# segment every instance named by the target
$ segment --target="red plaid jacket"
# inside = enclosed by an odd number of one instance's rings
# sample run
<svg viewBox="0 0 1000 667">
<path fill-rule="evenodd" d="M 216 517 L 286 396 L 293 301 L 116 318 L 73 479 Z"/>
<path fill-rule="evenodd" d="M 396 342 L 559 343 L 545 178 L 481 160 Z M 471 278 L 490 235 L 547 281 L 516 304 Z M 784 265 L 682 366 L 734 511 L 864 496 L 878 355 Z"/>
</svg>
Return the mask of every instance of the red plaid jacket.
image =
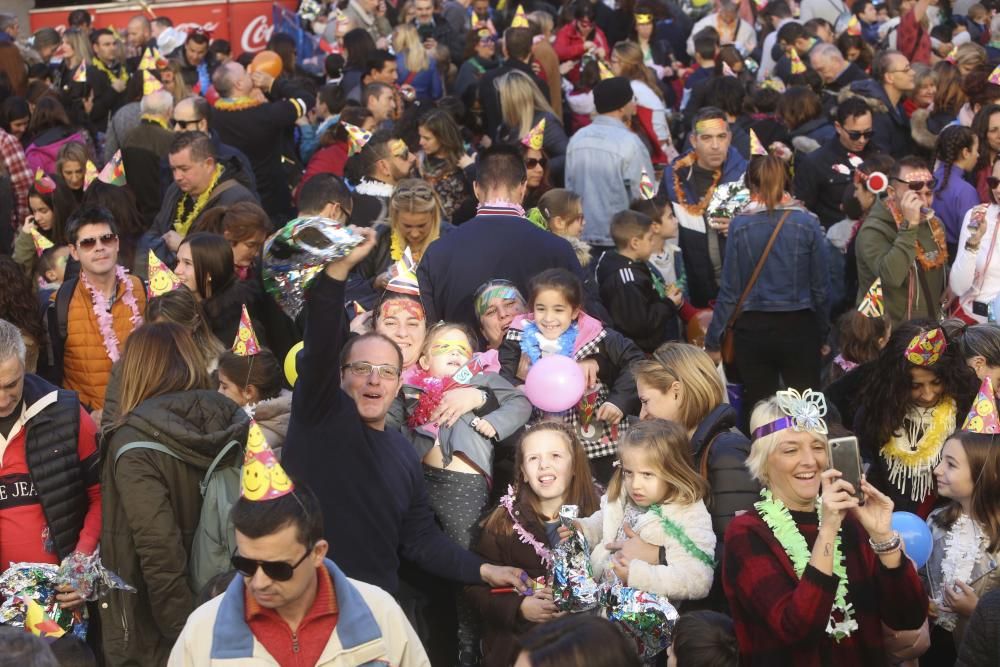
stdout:
<svg viewBox="0 0 1000 667">
<path fill-rule="evenodd" d="M 0 129 L 0 160 L 3 164 L 0 168 L 0 174 L 5 173 L 9 175 L 14 196 L 15 207 L 12 213 L 11 225 L 17 229 L 30 213 L 28 203 L 28 192 L 33 181 L 33 176 L 27 164 L 23 150 L 19 142 L 15 137 Z"/>
<path fill-rule="evenodd" d="M 796 577 L 790 560 L 767 526 L 754 511 L 734 518 L 726 531 L 723 565 L 723 586 L 730 604 L 739 646 L 741 665 L 774 665 L 804 667 L 827 665 L 874 666 L 883 667 L 887 664 L 883 647 L 881 622 L 896 630 L 918 629 L 926 619 L 928 599 L 917 573 L 909 560 L 894 570 L 884 568 L 867 543 L 867 536 L 860 523 L 850 517 L 844 519 L 842 538 L 849 583 L 847 601 L 852 604 L 859 629 L 837 644 L 825 631 L 834 600 L 837 577 L 823 574 L 808 564 L 801 580 Z M 817 515 L 813 513 L 791 512 L 811 550 L 818 533 Z"/>
</svg>

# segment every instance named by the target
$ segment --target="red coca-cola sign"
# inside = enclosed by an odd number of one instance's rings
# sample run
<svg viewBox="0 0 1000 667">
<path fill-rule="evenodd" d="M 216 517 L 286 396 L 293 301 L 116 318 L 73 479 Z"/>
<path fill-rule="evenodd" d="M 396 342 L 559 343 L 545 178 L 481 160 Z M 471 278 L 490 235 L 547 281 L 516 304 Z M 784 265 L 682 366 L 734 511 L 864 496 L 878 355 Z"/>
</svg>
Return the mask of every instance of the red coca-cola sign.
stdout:
<svg viewBox="0 0 1000 667">
<path fill-rule="evenodd" d="M 186 32 L 199 28 L 210 34 L 213 38 L 229 40 L 234 57 L 246 51 L 255 52 L 264 48 L 273 31 L 272 14 L 273 3 L 268 0 L 196 0 L 188 3 L 162 3 L 147 5 L 149 12 L 139 3 L 113 3 L 87 6 L 96 27 L 101 28 L 112 26 L 124 35 L 125 26 L 132 17 L 139 15 L 169 17 L 179 31 Z M 62 32 L 68 14 L 79 6 L 30 10 L 30 24 L 32 32 L 44 27 L 51 27 Z M 294 11 L 297 7 L 297 0 L 281 0 L 276 3 Z"/>
</svg>

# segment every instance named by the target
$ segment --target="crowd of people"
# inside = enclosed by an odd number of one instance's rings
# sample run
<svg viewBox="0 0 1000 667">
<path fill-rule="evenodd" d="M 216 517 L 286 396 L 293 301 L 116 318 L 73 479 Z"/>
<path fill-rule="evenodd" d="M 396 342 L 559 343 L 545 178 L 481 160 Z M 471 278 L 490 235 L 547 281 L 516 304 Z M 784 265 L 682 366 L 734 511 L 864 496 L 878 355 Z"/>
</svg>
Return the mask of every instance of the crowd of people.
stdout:
<svg viewBox="0 0 1000 667">
<path fill-rule="evenodd" d="M 1000 3 L 996 0 L 730 0 L 512 1 L 467 0 L 305 0 L 257 55 L 199 29 L 182 31 L 154 4 L 119 28 L 98 26 L 85 8 L 70 12 L 65 30 L 24 31 L 15 16 L 0 12 L 0 665 L 206 666 L 227 664 L 461 666 L 1000 665 L 1000 412 L 1000 262 L 992 264 L 1000 227 Z M 586 585 L 603 592 L 587 611 L 572 613 Z M 569 578 L 562 567 L 576 544 L 586 566 Z M 323 262 L 293 264 L 304 246 Z M 626 590 L 642 608 L 621 612 Z"/>
</svg>

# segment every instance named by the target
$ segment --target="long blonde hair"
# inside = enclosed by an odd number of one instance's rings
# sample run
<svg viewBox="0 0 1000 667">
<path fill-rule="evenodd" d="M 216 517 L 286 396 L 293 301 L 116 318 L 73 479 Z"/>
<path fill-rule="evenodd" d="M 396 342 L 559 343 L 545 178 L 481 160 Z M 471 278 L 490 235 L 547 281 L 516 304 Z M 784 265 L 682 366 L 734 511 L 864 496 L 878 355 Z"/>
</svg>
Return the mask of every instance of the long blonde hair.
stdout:
<svg viewBox="0 0 1000 667">
<path fill-rule="evenodd" d="M 93 58 L 93 54 L 89 40 L 79 29 L 68 29 L 63 34 L 63 40 L 69 44 L 74 50 L 74 55 L 67 64 L 71 70 L 77 68 L 82 61 L 89 64 Z"/>
<path fill-rule="evenodd" d="M 396 186 L 389 200 L 389 222 L 394 234 L 402 236 L 398 228 L 399 213 L 402 212 L 432 215 L 432 228 L 424 242 L 423 246 L 419 248 L 410 247 L 414 260 L 419 261 L 428 245 L 439 237 L 441 225 L 441 203 L 439 197 L 431 185 L 424 180 L 415 178 L 401 180 Z"/>
<path fill-rule="evenodd" d="M 675 422 L 657 419 L 643 421 L 627 430 L 619 446 L 619 458 L 626 449 L 641 449 L 649 454 L 652 467 L 658 476 L 668 484 L 667 496 L 660 502 L 674 502 L 682 504 L 690 504 L 705 498 L 709 492 L 708 483 L 694 468 L 689 438 L 684 428 Z M 617 466 L 607 490 L 609 500 L 617 500 L 624 489 L 623 471 L 622 466 Z"/>
<path fill-rule="evenodd" d="M 680 382 L 683 388 L 683 395 L 679 409 L 678 421 L 688 430 L 696 428 L 712 410 L 725 401 L 725 389 L 714 364 L 708 354 L 698 347 L 686 343 L 670 342 L 662 345 L 654 352 L 651 358 L 634 363 L 631 369 L 635 380 L 641 380 L 655 390 L 666 393 L 674 382 Z"/>
<path fill-rule="evenodd" d="M 639 81 L 646 84 L 660 99 L 664 99 L 653 71 L 645 65 L 641 47 L 636 42 L 628 41 L 620 41 L 612 48 L 621 66 L 621 76 L 632 81 Z"/>
<path fill-rule="evenodd" d="M 396 27 L 392 36 L 392 44 L 396 53 L 403 53 L 405 66 L 409 72 L 417 73 L 429 68 L 429 61 L 427 53 L 423 46 L 416 28 L 413 24 L 403 23 Z"/>
<path fill-rule="evenodd" d="M 528 134 L 533 126 L 535 112 L 547 112 L 555 118 L 555 113 L 534 82 L 525 73 L 513 70 L 495 80 L 495 85 L 498 92 L 501 108 L 503 122 L 516 134 L 515 139 L 519 140 Z"/>
</svg>

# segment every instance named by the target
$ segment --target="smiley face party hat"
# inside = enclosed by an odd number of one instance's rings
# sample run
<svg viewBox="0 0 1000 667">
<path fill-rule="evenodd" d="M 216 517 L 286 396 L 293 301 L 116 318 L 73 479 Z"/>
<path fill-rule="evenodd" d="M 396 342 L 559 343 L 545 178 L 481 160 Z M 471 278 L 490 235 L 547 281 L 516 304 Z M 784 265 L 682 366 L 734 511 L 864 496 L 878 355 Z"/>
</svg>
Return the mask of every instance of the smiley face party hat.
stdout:
<svg viewBox="0 0 1000 667">
<path fill-rule="evenodd" d="M 281 466 L 272 450 L 267 443 L 263 433 L 258 425 L 252 421 L 249 429 L 241 476 L 241 496 L 250 501 L 264 501 L 276 499 L 294 492 L 294 485 Z"/>
<path fill-rule="evenodd" d="M 252 322 L 247 310 L 245 303 L 242 307 L 242 311 L 237 333 L 236 338 L 233 343 L 232 350 L 237 356 L 252 356 L 260 353 L 260 345 L 253 329 Z"/>
<path fill-rule="evenodd" d="M 544 141 L 544 134 L 546 123 L 546 119 L 543 117 L 529 132 L 526 136 L 521 139 L 522 144 L 531 149 L 540 151 L 542 149 Z"/>
<path fill-rule="evenodd" d="M 998 414 L 992 382 L 988 375 L 983 381 L 970 411 L 961 429 L 965 431 L 982 434 L 995 434 L 1000 433 L 1000 418 Z"/>
</svg>

